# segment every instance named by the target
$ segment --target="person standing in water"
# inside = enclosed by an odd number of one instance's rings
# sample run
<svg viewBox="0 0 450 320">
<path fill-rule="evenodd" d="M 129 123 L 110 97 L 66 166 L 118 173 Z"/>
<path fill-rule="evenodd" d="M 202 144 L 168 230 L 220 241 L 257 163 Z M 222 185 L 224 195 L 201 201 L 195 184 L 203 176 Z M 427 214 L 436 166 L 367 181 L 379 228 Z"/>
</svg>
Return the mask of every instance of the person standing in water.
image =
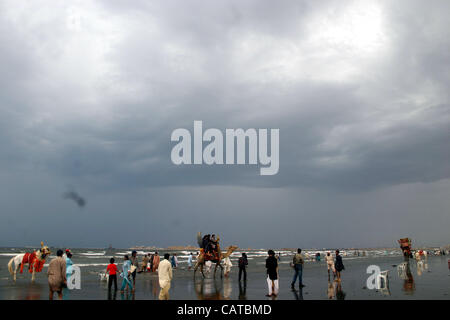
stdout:
<svg viewBox="0 0 450 320">
<path fill-rule="evenodd" d="M 137 256 L 137 251 L 133 250 L 132 252 L 131 259 L 131 263 L 134 267 L 134 271 L 131 274 L 133 282 L 133 287 L 135 287 L 136 277 L 137 271 L 139 268 L 139 262 Z"/>
<path fill-rule="evenodd" d="M 73 263 L 71 259 L 72 258 L 72 254 L 69 249 L 66 249 L 66 278 L 69 283 L 70 283 L 70 276 L 72 275 L 73 271 Z"/>
<path fill-rule="evenodd" d="M 328 278 L 330 278 L 330 269 L 333 273 L 334 278 L 336 276 L 336 272 L 335 267 L 334 260 L 330 252 L 327 252 L 326 259 L 327 266 L 328 272 Z"/>
<path fill-rule="evenodd" d="M 191 251 L 188 257 L 188 269 L 189 271 L 192 267 L 193 259 L 193 255 Z"/>
<path fill-rule="evenodd" d="M 131 262 L 129 259 L 128 255 L 124 255 L 124 260 L 122 268 L 122 273 L 123 279 L 121 288 L 121 292 L 122 294 L 127 286 L 129 287 L 132 292 L 134 289 L 132 282 L 129 278 L 131 273 Z"/>
<path fill-rule="evenodd" d="M 155 272 L 157 271 L 160 263 L 160 258 L 158 254 L 158 252 L 155 252 L 153 259 L 153 267 L 152 271 Z"/>
<path fill-rule="evenodd" d="M 335 268 L 337 277 L 337 281 L 341 281 L 341 271 L 345 269 L 344 264 L 343 266 L 342 258 L 339 253 L 339 250 L 336 250 L 336 255 Z"/>
<path fill-rule="evenodd" d="M 302 280 L 302 275 L 303 269 L 304 259 L 301 253 L 303 251 L 299 248 L 298 248 L 297 253 L 294 255 L 293 260 L 293 265 L 292 265 L 295 271 L 293 279 L 291 283 L 291 288 L 295 290 L 295 283 L 298 276 L 299 282 L 299 287 L 302 288 L 304 287 Z"/>
<path fill-rule="evenodd" d="M 58 299 L 62 301 L 62 291 L 63 287 L 67 286 L 66 271 L 66 262 L 63 258 L 63 251 L 59 249 L 57 252 L 57 257 L 52 260 L 49 264 L 47 275 L 48 273 L 49 295 L 49 300 L 53 300 L 53 298 L 55 291 L 58 295 Z"/>
<path fill-rule="evenodd" d="M 149 260 L 148 254 L 145 254 L 142 260 L 142 266 L 140 272 L 145 272 L 147 269 L 147 267 Z"/>
<path fill-rule="evenodd" d="M 268 250 L 268 258 L 266 259 L 267 279 L 268 289 L 268 293 L 266 296 L 270 297 L 271 296 L 277 296 L 279 290 L 278 271 L 278 262 L 276 258 L 275 257 L 275 252 L 272 250 Z"/>
<path fill-rule="evenodd" d="M 113 281 L 114 283 L 114 291 L 117 291 L 117 273 L 118 269 L 115 263 L 114 264 L 115 260 L 116 259 L 112 258 L 110 259 L 110 263 L 107 267 L 105 274 L 109 274 L 108 279 L 108 291 L 110 291 L 112 286 Z"/>
<path fill-rule="evenodd" d="M 153 266 L 154 258 L 154 254 L 151 254 L 149 264 L 150 262 L 150 270 L 148 271 L 153 272 Z"/>
<path fill-rule="evenodd" d="M 159 265 L 159 269 L 158 274 L 160 288 L 161 288 L 159 296 L 159 300 L 169 300 L 169 291 L 171 283 L 172 277 L 172 268 L 171 264 L 169 261 L 170 256 L 167 252 L 164 256 L 164 258 Z"/>
<path fill-rule="evenodd" d="M 173 269 L 176 269 L 178 265 L 178 260 L 176 254 L 173 254 L 171 260 L 171 264 Z"/>
<path fill-rule="evenodd" d="M 225 259 L 224 257 L 224 276 L 227 277 L 228 277 L 230 272 L 231 272 L 232 263 L 230 258 L 229 257 L 228 255 Z"/>
<path fill-rule="evenodd" d="M 238 261 L 239 273 L 239 281 L 241 281 L 241 277 L 243 273 L 244 275 L 244 281 L 245 283 L 247 279 L 247 275 L 246 268 L 248 264 L 248 261 L 246 253 L 242 253 L 242 255 L 239 259 Z"/>
</svg>

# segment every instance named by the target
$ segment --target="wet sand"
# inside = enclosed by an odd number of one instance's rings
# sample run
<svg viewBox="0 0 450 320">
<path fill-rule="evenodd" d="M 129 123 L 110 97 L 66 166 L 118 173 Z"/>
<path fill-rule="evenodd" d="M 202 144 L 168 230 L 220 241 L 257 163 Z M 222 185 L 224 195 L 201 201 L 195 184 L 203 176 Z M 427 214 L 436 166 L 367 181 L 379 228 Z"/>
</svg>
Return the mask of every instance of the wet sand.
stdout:
<svg viewBox="0 0 450 320">
<path fill-rule="evenodd" d="M 410 276 L 406 280 L 401 278 L 395 266 L 404 261 L 402 256 L 362 257 L 343 259 L 345 267 L 340 284 L 327 277 L 327 268 L 325 262 L 308 261 L 305 265 L 303 273 L 303 281 L 306 286 L 301 290 L 292 291 L 290 287 L 293 271 L 289 265 L 291 258 L 285 255 L 280 262 L 280 291 L 277 299 L 283 300 L 302 299 L 349 299 L 441 299 L 448 300 L 450 296 L 450 273 L 447 262 L 450 256 L 430 256 L 425 262 L 423 268 L 418 267 L 415 260 L 410 261 Z M 214 280 L 211 273 L 204 280 L 199 272 L 194 280 L 192 269 L 188 271 L 184 262 L 174 272 L 170 295 L 170 299 L 186 299 L 190 300 L 203 299 L 275 299 L 265 297 L 267 290 L 264 257 L 257 257 L 249 261 L 247 282 L 239 284 L 237 262 L 233 261 L 233 267 L 229 278 L 220 278 L 219 272 Z M 157 299 L 159 292 L 158 277 L 153 273 L 141 273 L 137 275 L 135 293 L 120 293 L 121 278 L 118 278 L 119 292 L 108 294 L 107 283 L 99 280 L 98 273 L 104 270 L 109 258 L 105 257 L 98 257 L 88 260 L 95 263 L 83 264 L 89 257 L 78 257 L 74 253 L 73 262 L 81 264 L 81 290 L 65 290 L 63 298 L 68 300 L 91 299 Z M 46 274 L 47 268 L 37 275 L 35 284 L 31 284 L 31 274 L 19 274 L 17 282 L 13 283 L 6 266 L 10 257 L 0 255 L 0 299 L 48 299 L 48 288 Z M 366 272 L 368 265 L 378 265 L 382 271 L 389 270 L 389 290 L 370 290 L 366 288 L 366 281 L 369 276 Z M 116 259 L 120 267 L 123 259 Z"/>
</svg>

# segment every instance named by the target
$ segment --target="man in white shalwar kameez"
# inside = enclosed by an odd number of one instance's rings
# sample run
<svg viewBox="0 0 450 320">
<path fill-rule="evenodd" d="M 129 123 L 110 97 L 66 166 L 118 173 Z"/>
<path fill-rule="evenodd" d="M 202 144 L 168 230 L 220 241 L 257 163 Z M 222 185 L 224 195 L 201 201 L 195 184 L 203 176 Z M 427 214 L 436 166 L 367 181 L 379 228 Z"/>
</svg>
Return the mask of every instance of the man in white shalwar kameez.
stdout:
<svg viewBox="0 0 450 320">
<path fill-rule="evenodd" d="M 227 258 L 224 258 L 224 276 L 227 277 L 228 277 L 229 274 L 231 270 L 232 265 L 231 261 L 229 257 L 225 257 Z"/>
<path fill-rule="evenodd" d="M 172 268 L 171 264 L 169 260 L 170 255 L 167 252 L 164 256 L 164 260 L 161 261 L 159 265 L 158 270 L 159 284 L 161 288 L 159 296 L 159 300 L 169 300 L 169 291 L 171 283 L 172 277 Z"/>
</svg>

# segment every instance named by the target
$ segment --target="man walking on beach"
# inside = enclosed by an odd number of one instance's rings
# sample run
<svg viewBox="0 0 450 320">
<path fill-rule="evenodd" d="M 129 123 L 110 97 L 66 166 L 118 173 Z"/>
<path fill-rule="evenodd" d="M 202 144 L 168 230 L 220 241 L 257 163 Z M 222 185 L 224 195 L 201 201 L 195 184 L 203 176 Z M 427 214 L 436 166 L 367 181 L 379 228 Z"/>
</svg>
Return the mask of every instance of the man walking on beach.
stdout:
<svg viewBox="0 0 450 320">
<path fill-rule="evenodd" d="M 330 268 L 333 273 L 334 278 L 336 276 L 335 272 L 336 273 L 334 262 L 334 261 L 333 257 L 332 257 L 330 252 L 327 252 L 326 259 L 328 271 L 328 280 L 330 277 Z"/>
<path fill-rule="evenodd" d="M 57 257 L 52 260 L 49 264 L 48 269 L 49 297 L 50 300 L 53 300 L 54 292 L 57 292 L 59 300 L 62 300 L 62 291 L 63 287 L 67 285 L 66 274 L 66 262 L 63 258 L 63 251 L 59 249 L 57 252 Z"/>
<path fill-rule="evenodd" d="M 242 255 L 239 259 L 238 261 L 239 273 L 239 281 L 241 281 L 242 272 L 244 275 L 244 282 L 246 282 L 247 278 L 246 266 L 248 265 L 248 261 L 246 253 L 242 253 Z"/>
<path fill-rule="evenodd" d="M 345 269 L 344 264 L 343 266 L 342 258 L 339 253 L 339 250 L 337 250 L 335 251 L 336 255 L 335 268 L 336 272 L 337 280 L 339 283 L 341 280 L 341 271 Z"/>
<path fill-rule="evenodd" d="M 267 279 L 268 289 L 268 293 L 266 296 L 270 297 L 271 296 L 277 296 L 279 288 L 278 275 L 278 262 L 276 258 L 275 257 L 275 253 L 273 250 L 269 250 L 268 253 L 269 257 L 266 259 Z"/>
<path fill-rule="evenodd" d="M 161 288 L 159 296 L 159 300 L 169 300 L 169 291 L 171 283 L 172 277 L 172 268 L 171 264 L 169 260 L 170 255 L 167 252 L 164 256 L 164 260 L 163 260 L 159 263 L 158 274 L 159 280 L 159 284 Z"/>
<path fill-rule="evenodd" d="M 299 282 L 299 286 L 300 288 L 304 287 L 304 286 L 302 282 L 302 273 L 303 269 L 304 259 L 301 253 L 302 250 L 300 248 L 297 250 L 297 254 L 294 255 L 293 262 L 293 267 L 295 271 L 295 272 L 291 285 L 291 287 L 294 291 L 295 287 L 295 283 L 298 276 Z"/>
<path fill-rule="evenodd" d="M 153 266 L 152 271 L 155 272 L 157 271 L 160 263 L 160 258 L 158 254 L 158 252 L 155 252 L 153 259 Z"/>
<path fill-rule="evenodd" d="M 145 272 L 147 269 L 147 267 L 149 260 L 148 254 L 145 254 L 142 260 L 142 267 L 140 271 L 143 272 Z"/>
<path fill-rule="evenodd" d="M 135 287 L 136 275 L 137 271 L 139 268 L 139 264 L 137 256 L 137 251 L 133 250 L 132 252 L 131 259 L 131 263 L 134 267 L 134 271 L 132 271 L 131 276 L 132 274 L 133 283 L 133 287 Z"/>
</svg>

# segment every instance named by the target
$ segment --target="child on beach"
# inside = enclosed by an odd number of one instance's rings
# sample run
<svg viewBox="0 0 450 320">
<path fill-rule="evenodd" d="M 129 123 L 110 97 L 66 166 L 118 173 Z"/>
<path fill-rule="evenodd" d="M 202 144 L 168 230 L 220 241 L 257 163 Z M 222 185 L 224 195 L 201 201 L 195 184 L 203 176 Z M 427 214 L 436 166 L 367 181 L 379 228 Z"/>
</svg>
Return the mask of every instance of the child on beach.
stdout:
<svg viewBox="0 0 450 320">
<path fill-rule="evenodd" d="M 116 265 L 115 263 L 114 265 L 115 259 L 113 258 L 110 259 L 110 263 L 107 267 L 105 274 L 109 274 L 108 281 L 108 291 L 112 290 L 111 289 L 112 284 L 114 281 L 114 290 L 117 291 L 117 273 L 118 269 Z"/>
</svg>

